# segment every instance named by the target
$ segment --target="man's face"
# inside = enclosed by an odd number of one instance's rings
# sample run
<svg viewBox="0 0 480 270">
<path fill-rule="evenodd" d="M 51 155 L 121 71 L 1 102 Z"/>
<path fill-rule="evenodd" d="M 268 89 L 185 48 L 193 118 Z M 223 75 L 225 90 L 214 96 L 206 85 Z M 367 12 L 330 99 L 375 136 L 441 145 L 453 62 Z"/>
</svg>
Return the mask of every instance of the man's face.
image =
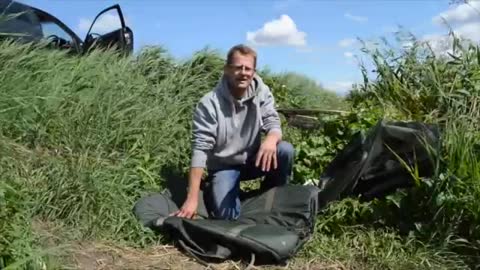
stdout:
<svg viewBox="0 0 480 270">
<path fill-rule="evenodd" d="M 224 71 L 225 75 L 226 75 L 231 87 L 235 89 L 247 89 L 251 82 L 255 73 L 254 57 L 250 55 L 244 55 L 235 51 L 231 60 L 231 63 L 226 65 Z"/>
</svg>

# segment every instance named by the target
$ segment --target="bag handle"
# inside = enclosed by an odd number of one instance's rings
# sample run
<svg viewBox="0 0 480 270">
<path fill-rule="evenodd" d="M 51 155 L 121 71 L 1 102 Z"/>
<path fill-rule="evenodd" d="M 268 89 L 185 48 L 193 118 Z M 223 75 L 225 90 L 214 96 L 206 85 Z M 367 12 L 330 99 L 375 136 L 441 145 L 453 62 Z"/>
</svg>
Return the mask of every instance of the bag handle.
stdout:
<svg viewBox="0 0 480 270">
<path fill-rule="evenodd" d="M 210 267 L 210 264 L 195 254 L 197 252 L 195 251 L 186 245 L 182 239 L 178 239 L 178 241 L 181 247 L 191 256 L 195 259 L 201 264 L 204 266 L 209 267 Z"/>
</svg>

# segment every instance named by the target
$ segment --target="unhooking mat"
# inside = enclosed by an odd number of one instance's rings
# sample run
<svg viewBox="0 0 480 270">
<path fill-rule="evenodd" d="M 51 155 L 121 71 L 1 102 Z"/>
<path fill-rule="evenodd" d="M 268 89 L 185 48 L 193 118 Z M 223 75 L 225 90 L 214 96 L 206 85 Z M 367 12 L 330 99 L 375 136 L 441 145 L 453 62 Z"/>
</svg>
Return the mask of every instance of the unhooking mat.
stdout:
<svg viewBox="0 0 480 270">
<path fill-rule="evenodd" d="M 272 188 L 262 194 L 241 201 L 241 213 L 239 218 L 233 221 L 208 219 L 202 206 L 199 210 L 199 218 L 195 219 L 178 218 L 169 214 L 177 210 L 178 206 L 172 201 L 168 192 L 149 195 L 139 200 L 135 206 L 134 211 L 137 217 L 144 225 L 171 237 L 178 246 L 201 262 L 222 260 L 238 258 L 264 263 L 283 263 L 295 254 L 300 247 L 306 242 L 313 232 L 317 208 L 318 188 L 314 186 L 305 186 L 288 185 Z"/>
</svg>

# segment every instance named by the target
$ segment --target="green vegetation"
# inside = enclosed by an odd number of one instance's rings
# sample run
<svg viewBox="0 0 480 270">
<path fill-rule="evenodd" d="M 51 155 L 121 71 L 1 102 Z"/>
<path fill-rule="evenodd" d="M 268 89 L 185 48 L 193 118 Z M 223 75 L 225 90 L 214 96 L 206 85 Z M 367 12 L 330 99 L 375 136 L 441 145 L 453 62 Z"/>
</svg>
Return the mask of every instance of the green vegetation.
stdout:
<svg viewBox="0 0 480 270">
<path fill-rule="evenodd" d="M 283 107 L 291 108 L 328 109 L 345 109 L 348 105 L 344 100 L 334 93 L 324 88 L 314 80 L 304 75 L 292 72 L 286 72 L 277 74 L 273 74 L 270 70 L 266 69 L 259 72 L 265 78 L 267 83 L 277 90 L 276 95 L 276 101 Z"/>
<path fill-rule="evenodd" d="M 110 52 L 96 52 L 84 57 L 72 57 L 60 52 L 24 45 L 20 46 L 5 42 L 0 45 L 0 187 L 0 267 L 40 269 L 44 266 L 55 268 L 63 253 L 58 249 L 50 249 L 43 229 L 37 224 L 54 224 L 63 230 L 55 246 L 75 241 L 111 241 L 121 245 L 141 248 L 163 241 L 136 221 L 131 211 L 134 203 L 143 194 L 164 188 L 167 175 L 173 170 L 185 174 L 189 164 L 191 114 L 198 99 L 215 85 L 221 73 L 223 60 L 218 52 L 207 49 L 199 51 L 185 61 L 176 60 L 160 47 L 145 48 L 136 58 L 122 58 Z M 351 199 L 331 204 L 318 219 L 316 236 L 300 251 L 298 260 L 317 258 L 352 269 L 465 269 L 479 263 L 480 251 L 480 160 L 479 104 L 480 90 L 480 48 L 475 46 L 463 48 L 456 42 L 454 58 L 437 58 L 421 44 L 407 51 L 365 51 L 375 62 L 378 77 L 372 80 L 365 75 L 365 84 L 359 85 L 345 101 L 326 91 L 306 77 L 294 73 L 276 74 L 264 69 L 260 73 L 271 87 L 280 107 L 340 108 L 350 110 L 346 115 L 321 116 L 322 127 L 314 132 L 285 126 L 285 137 L 295 145 L 297 152 L 294 181 L 300 184 L 317 177 L 337 152 L 341 150 L 355 132 L 366 130 L 382 117 L 398 120 L 417 120 L 439 124 L 443 132 L 442 148 L 436 159 L 438 166 L 436 175 L 431 179 L 418 179 L 421 184 L 416 189 L 401 191 L 385 199 L 366 203 Z"/>
</svg>

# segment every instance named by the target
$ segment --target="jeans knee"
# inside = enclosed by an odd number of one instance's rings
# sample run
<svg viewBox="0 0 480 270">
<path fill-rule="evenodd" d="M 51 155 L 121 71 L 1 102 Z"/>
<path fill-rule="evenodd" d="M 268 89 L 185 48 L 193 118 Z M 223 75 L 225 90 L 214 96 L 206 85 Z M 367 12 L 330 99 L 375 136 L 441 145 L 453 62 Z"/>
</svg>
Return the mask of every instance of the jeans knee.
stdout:
<svg viewBox="0 0 480 270">
<path fill-rule="evenodd" d="M 218 201 L 218 198 L 212 197 L 210 194 L 206 200 L 206 205 L 209 216 L 214 219 L 219 219 L 230 220 L 237 219 L 240 214 L 240 205 L 238 199 L 230 200 L 226 198 L 222 201 Z"/>
<path fill-rule="evenodd" d="M 215 219 L 234 219 L 238 218 L 240 210 L 240 204 L 238 196 L 239 188 L 237 181 L 238 174 L 236 172 L 226 171 L 214 173 L 212 179 L 205 184 L 204 189 L 204 195 L 205 205 L 210 216 Z"/>
<path fill-rule="evenodd" d="M 288 142 L 284 141 L 282 141 L 278 144 L 277 149 L 278 147 L 278 155 L 280 159 L 291 160 L 293 160 L 295 154 L 295 150 L 292 144 Z"/>
<path fill-rule="evenodd" d="M 238 209 L 235 207 L 226 207 L 218 206 L 220 207 L 215 207 L 212 210 L 210 214 L 211 218 L 215 219 L 230 220 L 234 220 L 238 218 L 240 214 Z"/>
</svg>

